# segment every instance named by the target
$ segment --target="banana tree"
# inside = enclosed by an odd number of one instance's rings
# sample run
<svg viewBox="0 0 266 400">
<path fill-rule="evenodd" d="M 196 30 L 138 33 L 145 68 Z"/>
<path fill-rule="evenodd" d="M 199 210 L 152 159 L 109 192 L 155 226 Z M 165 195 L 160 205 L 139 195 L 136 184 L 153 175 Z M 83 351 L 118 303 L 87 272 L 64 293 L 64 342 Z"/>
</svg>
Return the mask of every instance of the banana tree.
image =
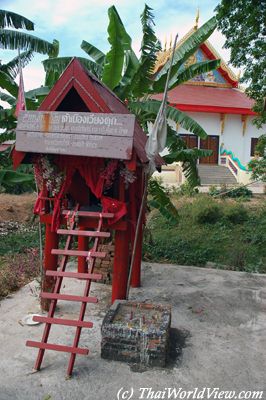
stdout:
<svg viewBox="0 0 266 400">
<path fill-rule="evenodd" d="M 145 5 L 141 18 L 143 36 L 140 51 L 139 58 L 132 48 L 132 40 L 127 32 L 115 7 L 110 7 L 108 11 L 109 20 L 108 31 L 109 50 L 106 54 L 92 44 L 83 39 L 81 47 L 91 59 L 79 58 L 82 64 L 94 74 L 118 96 L 136 116 L 144 130 L 148 133 L 148 122 L 154 122 L 160 106 L 160 102 L 153 99 L 153 95 L 164 92 L 170 62 L 166 63 L 156 75 L 153 74 L 158 52 L 162 47 L 154 32 L 154 20 L 151 7 Z M 216 18 L 212 18 L 192 34 L 185 42 L 175 49 L 169 84 L 169 90 L 187 81 L 200 74 L 216 69 L 220 64 L 220 60 L 214 60 L 197 63 L 185 68 L 187 60 L 210 35 L 216 28 Z M 199 180 L 196 165 L 198 158 L 210 155 L 210 150 L 192 149 L 187 149 L 185 143 L 175 131 L 168 124 L 168 136 L 167 143 L 168 155 L 164 156 L 165 162 L 182 162 L 184 174 L 192 186 L 199 185 Z M 189 116 L 174 107 L 168 106 L 167 111 L 167 118 L 203 139 L 207 138 L 207 134 L 201 126 Z M 69 63 L 71 58 L 50 58 L 43 63 L 47 78 L 46 84 L 52 86 Z M 153 205 L 161 203 L 160 211 L 164 210 L 164 214 L 177 220 L 176 214 L 170 204 L 167 194 L 160 188 L 154 184 L 152 187 Z"/>
<path fill-rule="evenodd" d="M 115 7 L 110 7 L 108 11 L 109 21 L 108 30 L 108 40 L 110 44 L 110 49 L 106 54 L 90 43 L 84 40 L 81 44 L 81 48 L 86 52 L 90 59 L 79 58 L 81 62 L 117 95 L 122 101 L 126 101 L 128 109 L 136 115 L 144 130 L 148 133 L 148 122 L 154 122 L 161 102 L 151 99 L 153 95 L 163 92 L 165 85 L 169 68 L 169 61 L 155 76 L 153 72 L 158 52 L 162 47 L 153 30 L 154 22 L 151 8 L 145 5 L 141 18 L 143 36 L 140 51 L 139 58 L 132 48 L 132 40 L 127 32 Z M 216 21 L 213 17 L 193 34 L 175 50 L 169 85 L 169 90 L 187 81 L 200 74 L 216 69 L 220 64 L 220 60 L 212 60 L 194 64 L 186 68 L 185 64 L 188 59 L 211 34 L 216 29 Z M 209 150 L 187 149 L 185 143 L 169 126 L 168 148 L 169 154 L 165 159 L 172 162 L 181 161 L 185 167 L 184 173 L 191 184 L 195 186 L 199 181 L 195 164 L 198 157 L 209 155 Z M 173 107 L 168 106 L 167 113 L 168 118 L 203 139 L 207 138 L 207 134 L 201 126 L 189 116 Z M 47 76 L 53 76 L 57 79 L 72 58 L 51 58 L 43 62 Z M 56 83 L 49 79 L 49 85 Z"/>
<path fill-rule="evenodd" d="M 15 13 L 5 10 L 0 9 L 0 48 L 12 50 L 16 49 L 25 50 L 25 51 L 29 50 L 43 54 L 56 55 L 57 48 L 54 44 L 39 38 L 30 34 L 19 31 L 17 29 L 25 29 L 30 31 L 34 30 L 34 23 L 25 17 Z M 12 28 L 14 29 L 7 29 Z"/>
<path fill-rule="evenodd" d="M 54 57 L 58 56 L 58 41 L 51 43 L 39 38 L 24 32 L 18 31 L 18 29 L 34 30 L 34 23 L 22 16 L 12 12 L 4 10 L 0 10 L 0 48 L 12 50 L 18 49 L 23 52 L 6 64 L 0 64 L 0 99 L 6 107 L 0 105 L 0 128 L 2 132 L 0 134 L 0 143 L 7 140 L 14 138 L 14 131 L 16 127 L 16 119 L 14 115 L 18 92 L 18 86 L 14 80 L 19 72 L 20 66 L 23 68 L 30 62 L 33 57 L 33 52 L 36 52 Z M 7 155 L 1 152 L 0 165 L 0 185 L 8 189 L 16 187 L 21 184 L 32 185 L 33 177 L 29 168 L 24 172 L 22 167 L 16 172 L 11 170 L 11 161 L 7 162 L 3 162 Z M 48 93 L 48 89 L 44 88 L 40 88 L 33 91 L 26 92 L 25 96 L 27 109 L 36 109 L 44 97 Z"/>
</svg>

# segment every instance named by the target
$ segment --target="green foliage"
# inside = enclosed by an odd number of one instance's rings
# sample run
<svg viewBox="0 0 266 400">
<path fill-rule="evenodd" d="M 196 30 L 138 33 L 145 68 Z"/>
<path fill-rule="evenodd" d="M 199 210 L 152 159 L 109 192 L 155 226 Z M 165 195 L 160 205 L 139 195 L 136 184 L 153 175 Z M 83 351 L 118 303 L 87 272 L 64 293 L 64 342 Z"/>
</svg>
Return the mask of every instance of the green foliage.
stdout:
<svg viewBox="0 0 266 400">
<path fill-rule="evenodd" d="M 193 217 L 196 223 L 203 224 L 214 224 L 221 220 L 223 213 L 221 207 L 221 206 L 211 199 L 207 197 L 202 197 L 204 198 L 200 198 L 194 203 L 193 212 Z"/>
<path fill-rule="evenodd" d="M 257 153 L 259 157 L 256 157 L 250 161 L 249 166 L 250 169 L 252 169 L 252 179 L 257 180 L 261 180 L 266 183 L 266 134 L 265 134 L 260 137 L 256 147 L 256 153 Z"/>
<path fill-rule="evenodd" d="M 266 51 L 265 32 L 265 19 L 266 7 L 265 0 L 260 1 L 256 0 L 242 0 L 234 1 L 222 0 L 216 9 L 217 15 L 218 27 L 226 38 L 225 47 L 230 49 L 231 53 L 230 62 L 236 67 L 245 69 L 241 81 L 248 84 L 247 94 L 257 101 L 256 111 L 261 111 L 261 119 L 257 121 L 259 126 L 266 121 L 265 103 L 266 89 L 265 70 L 266 66 L 265 55 Z"/>
<path fill-rule="evenodd" d="M 211 186 L 209 190 L 209 194 L 214 197 L 224 198 L 228 198 L 239 199 L 237 198 L 245 199 L 249 199 L 253 196 L 253 192 L 247 187 L 243 185 L 239 185 L 234 188 L 229 188 L 225 186 L 220 188 L 218 188 L 215 186 Z"/>
<path fill-rule="evenodd" d="M 195 196 L 199 192 L 197 188 L 196 188 L 192 185 L 190 185 L 189 181 L 187 181 L 181 185 L 180 186 L 175 192 L 176 195 L 186 196 L 190 197 Z"/>
<path fill-rule="evenodd" d="M 7 193 L 14 194 L 20 194 L 26 192 L 32 192 L 35 188 L 35 183 L 31 165 L 22 165 L 15 171 L 11 169 L 12 167 L 11 159 L 9 157 L 9 153 L 10 149 L 0 153 L 0 184 L 1 190 Z"/>
<path fill-rule="evenodd" d="M 265 203 L 262 199 L 256 206 L 247 204 L 240 205 L 232 200 L 219 201 L 210 199 L 220 210 L 218 214 L 222 215 L 216 223 L 196 223 L 195 218 L 203 204 L 204 209 L 208 208 L 208 195 L 199 194 L 192 199 L 178 198 L 178 210 L 180 217 L 178 225 L 170 226 L 158 212 L 152 211 L 149 217 L 147 227 L 149 235 L 145 235 L 143 253 L 145 260 L 157 262 L 168 262 L 185 265 L 205 266 L 207 262 L 212 262 L 216 267 L 242 271 L 266 273 L 266 212 Z M 232 217 L 236 222 L 230 221 Z M 242 212 L 242 206 L 246 211 Z"/>
<path fill-rule="evenodd" d="M 43 54 L 48 54 L 54 52 L 53 44 L 47 41 L 38 38 L 34 36 L 23 32 L 6 29 L 0 29 L 0 44 L 3 49 L 8 49 L 12 50 L 20 48 L 22 50 L 29 51 L 29 50 Z"/>
<path fill-rule="evenodd" d="M 109 20 L 108 33 L 108 40 L 111 45 L 111 48 L 107 54 L 106 54 L 102 77 L 103 82 L 112 90 L 117 86 L 121 79 L 123 70 L 124 63 L 125 51 L 131 50 L 131 38 L 127 33 L 116 9 L 113 5 L 108 11 Z"/>
<path fill-rule="evenodd" d="M 153 71 L 157 57 L 157 52 L 161 49 L 161 45 L 155 34 L 153 29 L 154 23 L 154 17 L 152 13 L 152 9 L 145 4 L 144 10 L 141 15 L 141 19 L 143 36 L 141 46 L 141 55 L 138 67 L 132 79 L 131 84 L 131 95 L 136 98 L 140 98 L 150 92 L 153 84 Z"/>
<path fill-rule="evenodd" d="M 42 62 L 46 73 L 45 83 L 45 87 L 49 87 L 50 88 L 54 86 L 54 85 L 73 58 L 74 57 L 56 57 L 47 59 Z M 77 57 L 78 59 L 84 67 L 90 70 L 95 76 L 100 77 L 102 72 L 102 68 L 98 65 L 92 61 L 82 57 Z"/>
<path fill-rule="evenodd" d="M 175 52 L 173 61 L 173 65 L 170 76 L 171 80 L 171 87 L 174 87 L 174 80 L 176 79 L 178 85 L 178 76 L 182 71 L 181 67 L 188 59 L 192 55 L 193 55 L 200 45 L 205 42 L 215 29 L 217 24 L 214 16 L 202 26 L 189 37 Z M 155 78 L 155 82 L 153 86 L 154 92 L 159 93 L 163 91 L 167 77 L 168 70 L 170 65 L 170 59 L 162 68 L 156 76 Z M 194 76 L 198 75 L 200 71 L 197 71 Z M 198 64 L 194 64 L 195 66 Z"/>
<path fill-rule="evenodd" d="M 224 216 L 227 220 L 233 224 L 240 224 L 248 220 L 248 213 L 246 208 L 241 204 L 233 204 L 231 205 L 227 205 L 227 206 L 224 210 Z"/>
<path fill-rule="evenodd" d="M 20 63 L 22 68 L 23 68 L 31 61 L 33 57 L 33 53 L 31 49 L 27 51 L 23 52 L 18 56 L 17 56 L 11 60 L 11 61 L 6 64 L 1 64 L 0 68 L 2 71 L 7 73 L 11 78 L 15 79 L 19 72 L 19 63 Z"/>
<path fill-rule="evenodd" d="M 102 66 L 105 61 L 105 54 L 93 45 L 84 40 L 83 40 L 81 44 L 81 49 L 85 51 L 95 62 L 97 64 Z"/>
<path fill-rule="evenodd" d="M 34 30 L 34 23 L 28 19 L 18 14 L 5 10 L 0 10 L 0 28 L 10 27 L 12 28 L 19 29 Z"/>
<path fill-rule="evenodd" d="M 132 40 L 126 31 L 115 7 L 110 7 L 108 11 L 109 20 L 108 31 L 108 40 L 111 46 L 106 55 L 90 43 L 83 41 L 81 46 L 94 61 L 88 68 L 92 70 L 97 65 L 99 69 L 100 76 L 98 76 L 122 101 L 126 100 L 128 109 L 135 114 L 143 129 L 147 131 L 147 122 L 154 122 L 160 106 L 160 102 L 150 99 L 151 94 L 163 92 L 169 67 L 169 62 L 153 77 L 153 72 L 158 50 L 162 49 L 154 31 L 154 20 L 151 8 L 145 5 L 141 18 L 143 36 L 141 44 L 141 54 L 139 60 L 131 47 Z M 194 33 L 175 51 L 174 60 L 174 65 L 170 79 L 170 87 L 172 88 L 201 73 L 210 71 L 219 65 L 219 59 L 195 64 L 189 68 L 184 67 L 186 60 L 196 51 L 200 44 L 206 40 L 214 30 L 217 24 L 214 17 Z M 193 185 L 197 185 L 199 181 L 195 163 L 197 158 L 204 154 L 193 149 L 188 149 L 183 144 L 174 152 L 170 151 L 168 162 L 182 161 L 185 174 Z M 167 117 L 179 124 L 185 129 L 205 139 L 207 134 L 199 124 L 187 115 L 172 107 L 167 107 Z M 172 137 L 172 146 L 175 139 L 177 144 L 185 143 L 179 138 Z"/>
<path fill-rule="evenodd" d="M 177 224 L 179 219 L 179 215 L 177 210 L 171 201 L 166 191 L 159 181 L 160 180 L 154 179 L 150 179 L 148 187 L 148 193 L 151 197 L 148 203 L 151 207 L 158 209 L 161 214 L 167 219 L 169 224 Z"/>
</svg>

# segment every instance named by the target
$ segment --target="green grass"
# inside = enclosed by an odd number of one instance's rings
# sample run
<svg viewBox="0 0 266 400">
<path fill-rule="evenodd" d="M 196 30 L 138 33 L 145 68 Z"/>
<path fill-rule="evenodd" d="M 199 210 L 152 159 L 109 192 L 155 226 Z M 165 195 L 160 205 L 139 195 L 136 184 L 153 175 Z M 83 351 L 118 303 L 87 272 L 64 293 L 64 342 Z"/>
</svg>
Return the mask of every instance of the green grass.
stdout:
<svg viewBox="0 0 266 400">
<path fill-rule="evenodd" d="M 0 256 L 11 254 L 21 253 L 25 252 L 29 248 L 38 248 L 39 246 L 38 226 L 34 224 L 34 226 L 30 228 L 30 231 L 26 232 L 22 230 L 18 232 L 13 231 L 8 234 L 1 237 L 0 244 Z"/>
<path fill-rule="evenodd" d="M 216 263 L 217 267 L 241 271 L 266 273 L 266 205 L 261 202 L 254 207 L 248 204 L 235 201 L 217 201 L 206 195 L 198 195 L 192 201 L 183 201 L 181 196 L 178 201 L 178 207 L 181 221 L 175 226 L 169 225 L 166 221 L 157 211 L 153 210 L 149 219 L 147 226 L 148 231 L 145 236 L 143 250 L 144 259 L 156 262 L 169 262 L 184 265 L 205 266 L 207 262 Z"/>
</svg>

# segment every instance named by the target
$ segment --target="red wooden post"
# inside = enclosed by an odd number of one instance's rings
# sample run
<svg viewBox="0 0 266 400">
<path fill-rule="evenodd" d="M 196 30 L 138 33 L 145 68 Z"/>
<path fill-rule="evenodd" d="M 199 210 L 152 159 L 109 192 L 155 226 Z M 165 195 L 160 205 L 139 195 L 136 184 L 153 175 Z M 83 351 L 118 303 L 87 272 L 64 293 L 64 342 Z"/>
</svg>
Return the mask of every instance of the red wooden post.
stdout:
<svg viewBox="0 0 266 400">
<path fill-rule="evenodd" d="M 51 231 L 51 225 L 47 223 L 46 225 L 45 236 L 44 260 L 44 272 L 47 270 L 57 270 L 58 256 L 51 254 L 52 249 L 58 248 L 59 238 L 57 233 Z M 44 276 L 42 282 L 42 291 L 47 292 L 52 292 L 54 287 L 55 279 L 52 277 Z M 41 299 L 41 308 L 46 311 L 48 311 L 50 303 L 50 300 L 46 299 Z"/>
<path fill-rule="evenodd" d="M 114 265 L 113 272 L 112 295 L 112 303 L 117 299 L 126 299 L 127 283 L 128 276 L 129 258 L 129 230 L 125 231 L 115 231 L 115 246 Z"/>
<path fill-rule="evenodd" d="M 126 297 L 127 286 L 129 263 L 129 252 L 130 232 L 130 228 L 127 224 L 127 231 L 115 231 L 115 249 L 114 262 L 112 284 L 112 303 L 117 299 L 125 299 Z M 121 176 L 119 182 L 119 201 L 125 201 L 125 185 L 124 180 Z"/>
<path fill-rule="evenodd" d="M 82 236 L 78 236 L 78 250 L 80 251 L 84 251 L 88 250 L 88 237 Z M 86 258 L 84 257 L 78 257 L 78 271 L 79 273 L 83 273 L 88 272 L 88 268 Z M 85 230 L 87 229 L 83 226 L 79 226 L 79 230 Z"/>
</svg>

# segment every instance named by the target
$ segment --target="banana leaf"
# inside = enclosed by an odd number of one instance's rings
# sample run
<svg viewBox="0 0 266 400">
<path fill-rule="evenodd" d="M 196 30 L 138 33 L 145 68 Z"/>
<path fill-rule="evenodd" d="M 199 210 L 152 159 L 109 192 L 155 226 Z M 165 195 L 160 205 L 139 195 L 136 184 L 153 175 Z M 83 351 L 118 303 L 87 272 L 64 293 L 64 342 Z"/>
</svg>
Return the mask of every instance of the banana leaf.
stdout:
<svg viewBox="0 0 266 400">
<path fill-rule="evenodd" d="M 194 54 L 201 44 L 205 42 L 215 29 L 217 25 L 215 16 L 213 17 L 192 34 L 189 38 L 176 49 L 174 54 L 172 70 L 171 71 L 170 78 L 174 77 L 183 63 L 184 64 L 189 57 Z M 156 74 L 155 81 L 160 83 L 156 84 L 164 87 L 166 80 L 168 71 L 170 64 L 170 60 L 165 63 L 165 64 L 160 71 Z"/>
<path fill-rule="evenodd" d="M 117 86 L 121 79 L 124 65 L 125 51 L 127 50 L 131 50 L 131 44 L 132 40 L 126 31 L 124 26 L 115 7 L 113 6 L 108 9 L 109 22 L 108 29 L 108 40 L 111 45 L 111 49 L 109 51 L 106 55 L 104 67 L 103 66 L 102 81 L 112 90 Z"/>
<path fill-rule="evenodd" d="M 84 40 L 83 40 L 81 44 L 81 48 L 95 61 L 95 63 L 101 66 L 103 66 L 103 65 L 105 61 L 105 54 L 93 45 L 90 43 Z"/>
<path fill-rule="evenodd" d="M 149 205 L 159 210 L 160 213 L 167 219 L 169 224 L 177 224 L 179 220 L 179 215 L 177 210 L 171 201 L 163 186 L 155 179 L 150 179 L 148 187 L 148 193 L 151 198 L 149 198 Z"/>
<path fill-rule="evenodd" d="M 12 28 L 19 29 L 34 30 L 34 23 L 28 19 L 16 13 L 5 10 L 0 10 L 0 28 L 10 27 Z"/>
<path fill-rule="evenodd" d="M 32 35 L 23 32 L 6 29 L 0 29 L 0 48 L 13 50 L 18 48 L 25 51 L 30 50 L 43 54 L 48 54 L 54 51 L 53 44 L 47 41 L 38 38 Z"/>
</svg>

